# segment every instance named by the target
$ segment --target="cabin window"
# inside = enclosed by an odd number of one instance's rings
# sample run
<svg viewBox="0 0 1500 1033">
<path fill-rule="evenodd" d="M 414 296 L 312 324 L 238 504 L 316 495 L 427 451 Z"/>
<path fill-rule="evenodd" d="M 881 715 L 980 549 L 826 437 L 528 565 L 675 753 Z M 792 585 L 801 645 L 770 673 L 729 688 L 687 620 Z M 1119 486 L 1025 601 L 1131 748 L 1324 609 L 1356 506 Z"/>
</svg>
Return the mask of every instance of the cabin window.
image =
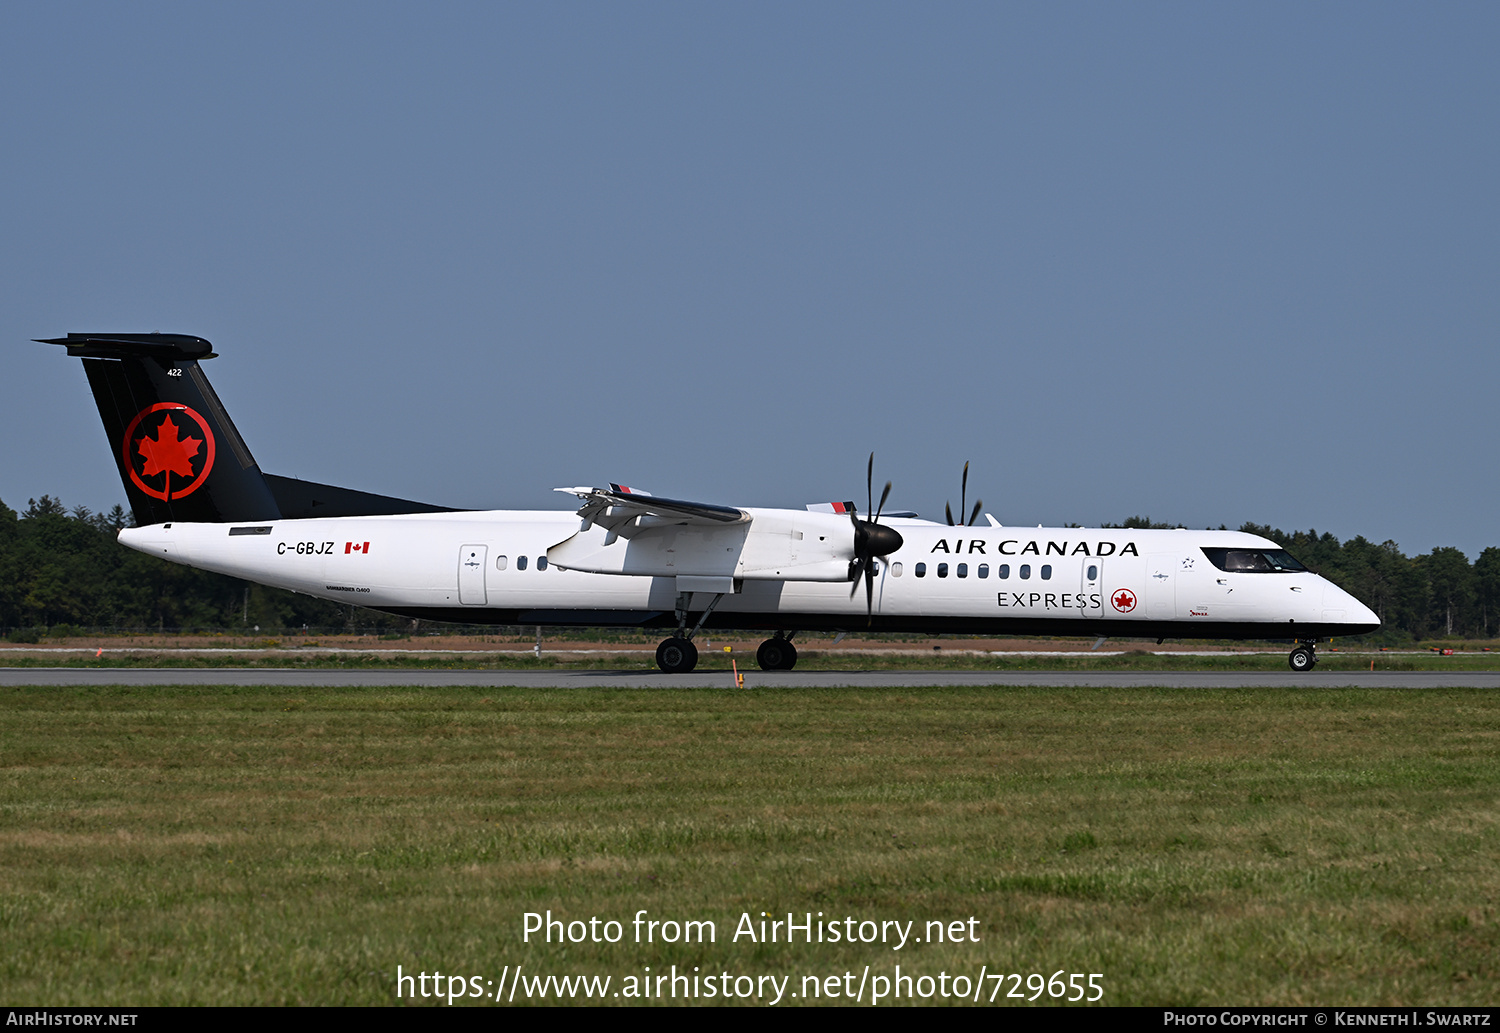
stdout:
<svg viewBox="0 0 1500 1033">
<path fill-rule="evenodd" d="M 903 563 L 898 561 L 891 564 L 891 575 L 894 577 L 901 577 L 903 572 Z"/>
<path fill-rule="evenodd" d="M 940 578 L 947 578 L 949 571 L 949 564 L 945 563 L 939 563 L 937 567 L 937 576 Z"/>
<path fill-rule="evenodd" d="M 516 565 L 516 569 L 526 571 L 528 561 L 527 557 L 523 555 L 517 557 Z"/>
<path fill-rule="evenodd" d="M 989 575 L 989 564 L 981 563 L 977 569 L 977 577 L 980 579 L 987 579 Z"/>
<path fill-rule="evenodd" d="M 926 576 L 926 564 L 923 562 L 918 562 L 915 566 L 915 576 L 918 578 L 922 578 Z"/>
<path fill-rule="evenodd" d="M 1031 575 L 1031 568 L 1029 564 L 1022 564 L 1019 568 L 1019 577 L 1022 579 L 1029 579 Z"/>
<path fill-rule="evenodd" d="M 1098 577 L 1098 569 L 1097 565 L 1089 565 L 1087 569 L 1087 579 L 1090 581 L 1095 581 Z"/>
<path fill-rule="evenodd" d="M 997 569 L 997 577 L 1000 579 L 1008 579 L 1010 576 L 1010 568 L 1009 564 L 1000 564 Z"/>
<path fill-rule="evenodd" d="M 1047 580 L 1051 578 L 1053 569 L 1051 565 L 1042 565 L 1040 573 L 1042 579 Z"/>
<path fill-rule="evenodd" d="M 548 566 L 548 559 L 544 556 L 539 556 L 536 561 L 536 570 L 541 571 L 546 570 Z M 1049 570 L 1051 568 L 1044 568 Z"/>
<path fill-rule="evenodd" d="M 500 555 L 496 557 L 496 570 L 503 570 L 507 569 L 508 563 L 508 558 L 504 555 Z"/>
<path fill-rule="evenodd" d="M 967 578 L 968 574 L 968 565 L 965 563 L 958 564 L 956 573 L 959 578 Z"/>
</svg>

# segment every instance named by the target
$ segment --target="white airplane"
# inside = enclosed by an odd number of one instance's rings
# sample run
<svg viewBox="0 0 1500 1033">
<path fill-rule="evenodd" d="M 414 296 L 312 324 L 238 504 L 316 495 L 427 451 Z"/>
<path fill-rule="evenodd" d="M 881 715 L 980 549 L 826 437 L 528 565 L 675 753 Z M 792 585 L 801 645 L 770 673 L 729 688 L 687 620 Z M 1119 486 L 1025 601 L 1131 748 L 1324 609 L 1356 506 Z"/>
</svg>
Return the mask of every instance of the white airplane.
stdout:
<svg viewBox="0 0 1500 1033">
<path fill-rule="evenodd" d="M 1289 665 L 1300 672 L 1315 665 L 1317 640 L 1374 631 L 1380 619 L 1353 596 L 1308 570 L 1270 540 L 1241 532 L 1221 531 L 1005 527 L 991 517 L 980 527 L 978 503 L 966 524 L 928 522 L 909 514 L 881 516 L 891 485 L 861 519 L 852 503 L 823 503 L 800 510 L 739 508 L 662 498 L 623 486 L 557 488 L 582 500 L 577 511 L 457 511 L 261 472 L 199 366 L 215 354 L 206 339 L 172 334 L 71 334 L 47 341 L 82 359 L 138 526 L 119 532 L 122 545 L 175 562 L 301 593 L 416 618 L 472 624 L 666 628 L 656 659 L 663 672 L 690 672 L 698 660 L 693 638 L 705 628 L 768 630 L 756 656 L 762 669 L 790 669 L 797 662 L 793 636 L 804 630 L 1170 638 L 1292 639 Z"/>
</svg>

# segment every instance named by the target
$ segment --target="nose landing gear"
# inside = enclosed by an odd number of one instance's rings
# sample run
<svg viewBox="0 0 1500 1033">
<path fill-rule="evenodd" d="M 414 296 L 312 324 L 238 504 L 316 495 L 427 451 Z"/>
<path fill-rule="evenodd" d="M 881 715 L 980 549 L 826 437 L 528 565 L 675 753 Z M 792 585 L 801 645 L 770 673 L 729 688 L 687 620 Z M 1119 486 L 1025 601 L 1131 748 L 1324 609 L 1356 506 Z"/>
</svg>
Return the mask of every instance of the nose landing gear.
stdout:
<svg viewBox="0 0 1500 1033">
<path fill-rule="evenodd" d="M 1292 651 L 1289 656 L 1288 661 L 1292 670 L 1300 673 L 1310 671 L 1318 661 L 1315 649 L 1315 640 L 1299 643 Z"/>
</svg>

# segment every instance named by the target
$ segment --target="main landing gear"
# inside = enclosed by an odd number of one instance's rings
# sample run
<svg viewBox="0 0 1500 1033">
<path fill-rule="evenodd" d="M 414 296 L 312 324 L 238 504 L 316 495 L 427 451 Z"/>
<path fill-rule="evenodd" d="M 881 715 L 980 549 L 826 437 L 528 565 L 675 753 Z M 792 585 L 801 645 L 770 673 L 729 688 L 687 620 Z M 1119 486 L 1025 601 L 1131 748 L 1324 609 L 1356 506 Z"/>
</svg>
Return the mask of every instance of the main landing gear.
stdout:
<svg viewBox="0 0 1500 1033">
<path fill-rule="evenodd" d="M 665 673 L 687 673 L 695 668 L 698 657 L 698 651 L 688 634 L 680 634 L 662 642 L 657 649 L 655 658 L 659 668 Z M 774 637 L 763 642 L 757 650 L 757 661 L 762 671 L 792 670 L 797 660 L 797 651 L 789 637 L 778 634 Z"/>
<path fill-rule="evenodd" d="M 686 630 L 690 593 L 678 593 L 675 610 L 678 623 L 678 634 L 660 643 L 656 652 L 656 663 L 664 673 L 689 673 L 696 667 L 698 652 L 692 640 L 724 596 L 724 592 L 716 594 L 690 632 Z"/>
<path fill-rule="evenodd" d="M 797 658 L 797 651 L 791 641 L 795 631 L 785 636 L 779 630 L 774 636 L 761 644 L 757 651 L 757 661 L 761 669 L 766 671 L 794 669 Z"/>
<path fill-rule="evenodd" d="M 1318 661 L 1315 648 L 1316 640 L 1310 640 L 1298 643 L 1289 656 L 1289 664 L 1292 670 L 1300 673 L 1312 670 Z"/>
<path fill-rule="evenodd" d="M 658 647 L 656 653 L 656 661 L 659 668 L 666 673 L 687 673 L 695 668 L 698 657 L 698 651 L 692 641 L 684 637 L 675 636 L 662 642 Z"/>
</svg>

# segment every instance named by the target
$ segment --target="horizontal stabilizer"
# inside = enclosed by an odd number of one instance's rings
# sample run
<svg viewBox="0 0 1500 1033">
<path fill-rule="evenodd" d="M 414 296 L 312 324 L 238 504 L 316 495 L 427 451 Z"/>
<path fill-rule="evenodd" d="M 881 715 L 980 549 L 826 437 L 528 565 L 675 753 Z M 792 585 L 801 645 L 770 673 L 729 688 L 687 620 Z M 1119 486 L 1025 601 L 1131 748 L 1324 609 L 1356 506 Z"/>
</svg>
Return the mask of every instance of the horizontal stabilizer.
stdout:
<svg viewBox="0 0 1500 1033">
<path fill-rule="evenodd" d="M 34 339 L 38 342 L 66 346 L 70 356 L 88 358 L 155 358 L 168 361 L 202 360 L 216 357 L 210 342 L 202 338 L 189 335 L 152 333 L 146 334 L 69 333 L 65 338 L 47 339 Z"/>
</svg>

